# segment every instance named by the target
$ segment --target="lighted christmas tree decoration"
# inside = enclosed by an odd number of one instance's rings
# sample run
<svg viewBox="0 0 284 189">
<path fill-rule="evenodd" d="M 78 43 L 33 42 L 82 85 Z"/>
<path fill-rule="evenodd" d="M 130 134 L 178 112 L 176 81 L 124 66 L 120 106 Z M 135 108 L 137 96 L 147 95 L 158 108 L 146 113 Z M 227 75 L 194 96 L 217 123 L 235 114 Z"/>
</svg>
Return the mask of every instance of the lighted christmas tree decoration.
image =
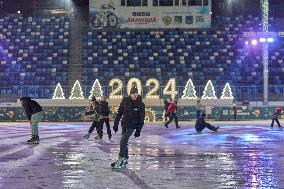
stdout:
<svg viewBox="0 0 284 189">
<path fill-rule="evenodd" d="M 195 88 L 191 79 L 190 78 L 187 82 L 187 83 L 183 92 L 183 96 L 180 98 L 185 99 L 197 99 Z"/>
<path fill-rule="evenodd" d="M 52 99 L 65 99 L 63 90 L 60 84 L 61 83 L 58 83 L 55 89 Z"/>
<path fill-rule="evenodd" d="M 96 79 L 92 87 L 90 94 L 89 99 L 92 99 L 93 96 L 97 97 L 96 98 L 96 99 L 100 99 L 103 95 L 103 93 L 100 83 L 98 79 Z"/>
<path fill-rule="evenodd" d="M 69 99 L 84 99 L 83 93 L 82 89 L 78 80 L 75 81 L 77 82 L 75 82 L 71 92 L 71 97 L 70 95 Z"/>
<path fill-rule="evenodd" d="M 228 82 L 225 84 L 225 86 L 222 92 L 222 96 L 219 98 L 224 99 L 234 99 L 233 95 L 232 94 L 231 88 Z"/>
<path fill-rule="evenodd" d="M 204 90 L 203 93 L 202 99 L 217 99 L 216 95 L 215 94 L 215 90 L 213 85 L 211 81 L 212 80 L 209 80 L 206 85 Z"/>
<path fill-rule="evenodd" d="M 132 78 L 128 81 L 127 88 L 127 92 L 129 96 L 131 88 L 134 86 L 134 82 L 135 84 L 135 85 L 138 90 L 138 94 L 141 95 L 142 89 L 142 85 L 140 79 L 136 78 Z"/>
</svg>

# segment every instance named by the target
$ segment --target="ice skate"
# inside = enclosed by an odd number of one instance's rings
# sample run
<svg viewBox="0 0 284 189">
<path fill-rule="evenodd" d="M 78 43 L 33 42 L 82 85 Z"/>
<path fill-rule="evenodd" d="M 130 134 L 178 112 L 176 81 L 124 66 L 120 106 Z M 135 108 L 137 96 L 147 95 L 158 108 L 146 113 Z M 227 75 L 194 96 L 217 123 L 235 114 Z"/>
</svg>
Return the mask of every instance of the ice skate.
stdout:
<svg viewBox="0 0 284 189">
<path fill-rule="evenodd" d="M 89 139 L 90 135 L 90 133 L 87 133 L 86 136 L 85 134 L 83 138 L 88 139 Z"/>
</svg>

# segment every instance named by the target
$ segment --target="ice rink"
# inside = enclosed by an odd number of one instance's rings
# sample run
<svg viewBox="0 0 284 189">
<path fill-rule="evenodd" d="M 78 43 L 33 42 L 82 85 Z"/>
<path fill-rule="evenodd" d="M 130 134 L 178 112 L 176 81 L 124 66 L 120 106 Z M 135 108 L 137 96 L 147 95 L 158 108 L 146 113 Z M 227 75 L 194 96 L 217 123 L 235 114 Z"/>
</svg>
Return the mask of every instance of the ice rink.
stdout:
<svg viewBox="0 0 284 189">
<path fill-rule="evenodd" d="M 131 137 L 129 141 L 129 168 L 118 170 L 112 170 L 109 165 L 118 158 L 119 142 L 121 131 L 113 135 L 113 143 L 108 141 L 105 127 L 103 140 L 95 140 L 95 133 L 87 140 L 83 138 L 91 123 L 41 123 L 39 128 L 41 141 L 39 145 L 27 145 L 26 141 L 30 135 L 29 127 L 27 122 L 19 123 L 0 123 L 0 188 L 7 189 L 39 189 L 43 188 L 62 189 L 101 189 L 105 188 L 116 189 L 137 189 L 141 188 L 146 189 L 155 188 L 160 189 L 191 188 L 195 189 L 236 188 L 284 188 L 284 130 L 279 130 L 276 126 L 272 130 L 270 126 L 270 120 L 265 121 L 241 122 L 209 122 L 221 127 L 219 132 L 213 132 L 205 129 L 202 134 L 196 134 L 192 122 L 180 122 L 181 129 L 175 129 L 174 125 L 170 124 L 168 129 L 164 127 L 162 123 L 149 124 L 145 125 L 139 138 Z"/>
</svg>

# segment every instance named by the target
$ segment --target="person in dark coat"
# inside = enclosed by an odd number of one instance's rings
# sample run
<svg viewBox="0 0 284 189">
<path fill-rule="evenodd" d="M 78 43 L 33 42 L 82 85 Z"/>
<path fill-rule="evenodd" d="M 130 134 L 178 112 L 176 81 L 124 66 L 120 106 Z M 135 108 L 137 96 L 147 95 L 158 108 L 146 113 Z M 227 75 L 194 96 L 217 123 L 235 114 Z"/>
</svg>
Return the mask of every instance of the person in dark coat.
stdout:
<svg viewBox="0 0 284 189">
<path fill-rule="evenodd" d="M 98 111 L 99 118 L 98 129 L 98 133 L 101 140 L 103 136 L 103 126 L 104 122 L 106 124 L 107 132 L 109 140 L 111 140 L 112 135 L 111 132 L 109 121 L 109 115 L 110 111 L 108 105 L 108 101 L 107 103 L 104 97 L 101 97 L 100 102 L 99 100 Z"/>
<path fill-rule="evenodd" d="M 24 108 L 25 112 L 26 115 L 30 123 L 31 131 L 31 138 L 26 142 L 31 143 L 39 143 L 40 139 L 39 140 L 38 129 L 38 125 L 39 123 L 42 119 L 42 114 L 43 110 L 42 107 L 35 101 L 30 99 L 32 98 L 29 97 L 22 97 L 20 100 L 21 103 Z"/>
<path fill-rule="evenodd" d="M 277 107 L 279 108 L 276 108 L 273 114 L 271 126 L 272 129 L 274 125 L 274 122 L 275 120 L 279 128 L 283 128 L 282 127 L 280 124 L 278 119 L 281 114 L 282 111 L 281 108 Z"/>
<path fill-rule="evenodd" d="M 167 128 L 168 128 L 169 123 L 174 120 L 175 120 L 175 124 L 177 129 L 181 127 L 178 124 L 178 119 L 176 114 L 177 110 L 177 100 L 174 101 L 174 102 L 170 104 L 167 110 L 167 114 L 169 115 L 169 119 L 165 124 L 164 126 Z"/>
<path fill-rule="evenodd" d="M 206 122 L 205 121 L 206 114 L 203 113 L 197 120 L 195 126 L 196 131 L 199 133 L 201 133 L 203 129 L 204 130 L 206 128 L 207 128 L 213 131 L 218 131 L 219 127 L 217 127 L 219 126 L 215 127 L 212 125 Z"/>
<path fill-rule="evenodd" d="M 99 102 L 97 101 L 95 96 L 93 96 L 91 100 L 91 104 L 88 112 L 85 112 L 85 116 L 91 116 L 93 118 L 93 122 L 86 135 L 84 135 L 84 138 L 88 139 L 95 128 L 96 128 L 97 132 L 97 136 L 94 138 L 98 139 L 99 138 L 98 121 L 99 118 L 98 113 Z"/>
<path fill-rule="evenodd" d="M 130 91 L 130 95 L 127 97 L 123 98 L 123 99 L 120 104 L 117 114 L 115 118 L 113 129 L 116 133 L 118 130 L 119 121 L 121 120 L 122 130 L 122 134 L 120 142 L 120 150 L 118 158 L 118 160 L 113 163 L 111 163 L 111 167 L 114 168 L 122 168 L 127 166 L 129 157 L 128 154 L 128 141 L 130 137 L 133 133 L 135 138 L 140 136 L 141 131 L 144 124 L 145 112 L 145 106 L 143 102 L 142 103 L 142 98 L 138 93 L 138 89 L 134 86 Z"/>
<path fill-rule="evenodd" d="M 170 99 L 168 98 L 164 100 L 164 122 L 168 122 L 167 121 L 169 117 L 169 115 L 167 111 L 169 106 L 171 103 Z"/>
</svg>

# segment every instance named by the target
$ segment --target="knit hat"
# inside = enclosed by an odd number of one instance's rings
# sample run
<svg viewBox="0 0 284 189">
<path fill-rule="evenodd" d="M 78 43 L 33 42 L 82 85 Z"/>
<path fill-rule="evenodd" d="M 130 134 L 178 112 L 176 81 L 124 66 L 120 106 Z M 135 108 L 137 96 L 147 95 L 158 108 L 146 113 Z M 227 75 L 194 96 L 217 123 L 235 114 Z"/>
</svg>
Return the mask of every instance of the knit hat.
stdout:
<svg viewBox="0 0 284 189">
<path fill-rule="evenodd" d="M 130 91 L 130 94 L 138 93 L 138 89 L 134 86 L 133 86 Z"/>
</svg>

